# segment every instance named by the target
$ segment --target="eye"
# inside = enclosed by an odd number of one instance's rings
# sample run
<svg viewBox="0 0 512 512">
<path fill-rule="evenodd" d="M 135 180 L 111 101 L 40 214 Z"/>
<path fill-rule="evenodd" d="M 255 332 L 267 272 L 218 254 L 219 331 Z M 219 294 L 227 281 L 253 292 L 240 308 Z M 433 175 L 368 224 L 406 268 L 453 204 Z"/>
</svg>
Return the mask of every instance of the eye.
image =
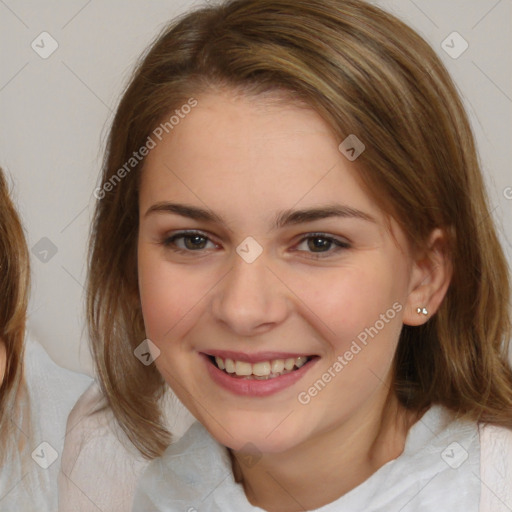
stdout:
<svg viewBox="0 0 512 512">
<path fill-rule="evenodd" d="M 180 232 L 166 238 L 162 241 L 162 245 L 177 252 L 194 252 L 200 251 L 206 248 L 215 248 L 217 247 L 207 236 L 200 232 L 194 231 L 189 231 L 185 232 Z M 208 243 L 212 244 L 214 247 L 207 247 Z"/>
<path fill-rule="evenodd" d="M 350 248 L 350 244 L 346 242 L 327 235 L 323 233 L 312 233 L 307 236 L 302 238 L 295 250 L 299 250 L 309 252 L 312 257 L 317 258 L 327 257 L 344 249 Z M 300 248 L 302 245 L 303 249 Z"/>
<path fill-rule="evenodd" d="M 328 257 L 344 249 L 350 248 L 350 244 L 344 241 L 335 238 L 324 233 L 311 233 L 301 239 L 299 243 L 293 250 L 308 253 L 309 257 L 318 258 Z M 205 234 L 198 231 L 183 231 L 174 234 L 166 238 L 161 242 L 163 246 L 175 252 L 184 253 L 199 252 L 203 252 L 208 249 L 214 249 L 219 247 Z"/>
</svg>

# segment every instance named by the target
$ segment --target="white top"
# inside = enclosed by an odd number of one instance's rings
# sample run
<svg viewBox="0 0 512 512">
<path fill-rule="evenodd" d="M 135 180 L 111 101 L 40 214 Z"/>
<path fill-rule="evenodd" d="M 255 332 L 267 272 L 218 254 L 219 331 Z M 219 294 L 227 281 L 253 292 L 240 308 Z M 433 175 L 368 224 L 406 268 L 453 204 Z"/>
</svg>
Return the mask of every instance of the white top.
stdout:
<svg viewBox="0 0 512 512">
<path fill-rule="evenodd" d="M 149 463 L 135 448 L 117 424 L 97 383 L 95 381 L 79 400 L 70 414 L 68 421 L 68 430 L 62 460 L 62 469 L 59 479 L 59 512 L 129 512 L 131 508 L 137 481 Z M 173 439 L 178 439 L 190 426 L 195 420 L 169 388 L 162 404 L 168 427 L 173 434 Z"/>
<path fill-rule="evenodd" d="M 409 431 L 403 452 L 398 458 L 387 463 L 361 484 L 334 502 L 319 508 L 317 512 L 400 512 L 511 512 L 512 505 L 512 431 L 491 427 L 480 428 L 475 423 L 455 420 L 450 412 L 441 406 L 433 406 Z M 136 512 L 206 511 L 211 512 L 255 512 L 263 509 L 250 505 L 241 486 L 234 481 L 227 449 L 216 442 L 200 423 L 195 422 L 179 442 L 170 446 L 161 457 L 150 463 L 139 482 L 132 510 Z"/>
<path fill-rule="evenodd" d="M 214 441 L 170 391 L 165 407 L 169 427 L 176 439 L 183 438 L 169 447 L 162 457 L 150 463 L 139 454 L 119 429 L 95 382 L 82 396 L 71 413 L 68 422 L 72 428 L 67 436 L 62 460 L 62 472 L 59 478 L 59 512 L 130 512 L 132 508 L 137 482 L 141 477 L 133 512 L 178 510 L 182 512 L 191 511 L 199 496 L 206 496 L 212 488 L 205 493 L 213 474 L 224 471 L 222 477 L 232 474 L 226 449 Z M 433 407 L 409 432 L 404 453 L 381 468 L 366 481 L 336 502 L 319 510 L 323 512 L 338 511 L 379 510 L 380 500 L 400 500 L 411 493 L 420 492 L 402 512 L 433 510 L 438 512 L 463 510 L 467 512 L 512 512 L 512 431 L 490 426 L 477 428 L 475 424 L 452 422 L 449 414 L 442 407 Z M 241 487 L 230 478 L 209 498 L 221 500 L 220 508 L 210 503 L 194 507 L 200 512 L 261 510 L 248 504 Z M 467 459 L 462 461 L 464 452 L 455 445 L 450 447 L 455 440 L 469 453 Z M 443 471 L 428 484 L 428 476 L 439 469 Z M 443 488 L 432 495 L 428 491 L 434 488 L 434 484 Z M 462 460 L 460 468 L 451 468 L 445 460 L 454 465 Z M 188 475 L 192 478 L 193 487 L 183 481 Z M 422 499 L 428 508 L 420 508 L 417 501 Z M 375 508 L 366 508 L 368 501 L 373 499 Z M 436 505 L 429 501 L 433 497 L 439 501 Z M 177 459 L 173 464 L 170 459 L 174 453 Z M 420 490 L 421 482 L 429 485 Z M 464 509 L 466 500 L 471 505 Z M 228 506 L 223 500 L 229 497 Z"/>
<path fill-rule="evenodd" d="M 30 416 L 28 425 L 23 424 L 16 426 L 24 431 L 29 447 L 29 458 L 23 466 L 14 446 L 15 452 L 7 464 L 0 468 L 0 511 L 5 512 L 55 512 L 57 508 L 57 482 L 66 429 L 66 419 L 75 402 L 92 380 L 90 377 L 64 369 L 54 363 L 41 345 L 28 334 L 26 342 L 24 362 L 25 366 L 25 379 L 28 391 Z"/>
</svg>

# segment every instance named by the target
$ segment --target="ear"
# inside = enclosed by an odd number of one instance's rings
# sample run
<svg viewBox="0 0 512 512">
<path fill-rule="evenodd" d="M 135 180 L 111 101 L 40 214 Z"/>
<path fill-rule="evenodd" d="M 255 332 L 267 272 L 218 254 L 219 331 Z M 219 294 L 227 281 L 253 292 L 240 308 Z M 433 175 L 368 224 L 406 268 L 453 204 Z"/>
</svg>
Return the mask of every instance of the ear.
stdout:
<svg viewBox="0 0 512 512">
<path fill-rule="evenodd" d="M 448 241 L 446 231 L 436 228 L 432 232 L 429 238 L 426 250 L 416 255 L 411 272 L 410 287 L 402 323 L 412 326 L 417 326 L 426 323 L 438 310 L 447 292 L 452 276 L 452 267 L 450 255 L 448 249 Z M 418 307 L 423 311 L 418 313 Z M 424 307 L 428 314 L 424 314 Z"/>
</svg>

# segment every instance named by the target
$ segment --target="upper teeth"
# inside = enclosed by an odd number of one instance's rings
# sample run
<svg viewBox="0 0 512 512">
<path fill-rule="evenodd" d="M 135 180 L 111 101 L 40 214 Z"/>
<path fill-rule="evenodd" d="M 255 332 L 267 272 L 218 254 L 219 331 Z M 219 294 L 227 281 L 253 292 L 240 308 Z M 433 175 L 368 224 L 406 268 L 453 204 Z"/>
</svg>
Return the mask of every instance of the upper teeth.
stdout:
<svg viewBox="0 0 512 512">
<path fill-rule="evenodd" d="M 252 364 L 244 361 L 235 361 L 228 358 L 224 359 L 218 356 L 214 358 L 218 367 L 228 373 L 234 373 L 239 376 L 249 376 L 253 375 L 259 377 L 277 376 L 290 371 L 295 367 L 299 368 L 305 364 L 309 358 L 305 356 L 300 356 L 296 358 L 281 359 L 277 359 L 269 361 L 264 361 Z"/>
</svg>

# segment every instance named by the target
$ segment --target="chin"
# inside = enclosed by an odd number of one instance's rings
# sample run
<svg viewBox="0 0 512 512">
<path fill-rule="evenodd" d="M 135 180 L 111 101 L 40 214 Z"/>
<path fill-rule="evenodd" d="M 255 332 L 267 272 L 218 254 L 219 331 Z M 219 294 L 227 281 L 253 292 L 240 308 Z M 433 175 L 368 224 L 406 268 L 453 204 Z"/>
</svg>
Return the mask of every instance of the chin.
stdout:
<svg viewBox="0 0 512 512">
<path fill-rule="evenodd" d="M 285 419 L 287 414 L 274 415 L 264 418 L 262 413 L 257 413 L 257 417 L 253 414 L 247 414 L 245 418 L 240 417 L 240 413 L 234 412 L 235 418 L 230 418 L 229 415 L 225 415 L 221 425 L 211 419 L 201 418 L 199 420 L 216 440 L 221 444 L 235 451 L 250 451 L 255 450 L 261 453 L 281 453 L 293 448 L 305 441 L 307 436 L 304 423 L 296 418 L 292 422 Z M 290 419 L 294 416 L 292 412 Z"/>
</svg>

